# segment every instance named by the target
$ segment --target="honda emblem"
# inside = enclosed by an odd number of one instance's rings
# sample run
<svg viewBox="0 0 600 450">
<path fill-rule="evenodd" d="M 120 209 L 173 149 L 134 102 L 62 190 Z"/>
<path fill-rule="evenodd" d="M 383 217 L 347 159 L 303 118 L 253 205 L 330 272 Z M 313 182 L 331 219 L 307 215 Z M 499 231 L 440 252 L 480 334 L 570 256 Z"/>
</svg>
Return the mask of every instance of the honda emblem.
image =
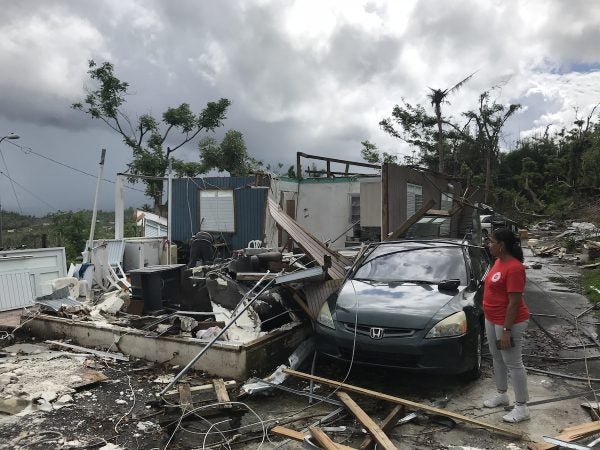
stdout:
<svg viewBox="0 0 600 450">
<path fill-rule="evenodd" d="M 382 328 L 370 328 L 370 330 L 369 334 L 372 339 L 374 339 L 378 340 L 383 338 L 384 333 L 384 329 Z"/>
</svg>

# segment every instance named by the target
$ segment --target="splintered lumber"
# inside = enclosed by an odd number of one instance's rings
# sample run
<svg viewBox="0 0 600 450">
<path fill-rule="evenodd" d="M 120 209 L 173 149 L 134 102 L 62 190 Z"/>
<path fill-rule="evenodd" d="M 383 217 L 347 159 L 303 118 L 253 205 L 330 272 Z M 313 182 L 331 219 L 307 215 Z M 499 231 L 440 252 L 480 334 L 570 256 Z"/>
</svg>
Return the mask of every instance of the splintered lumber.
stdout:
<svg viewBox="0 0 600 450">
<path fill-rule="evenodd" d="M 395 240 L 403 236 L 406 231 L 413 225 L 419 221 L 435 204 L 435 200 L 430 199 L 418 210 L 416 211 L 414 215 L 409 218 L 388 236 L 383 239 L 386 241 L 391 240 Z"/>
<path fill-rule="evenodd" d="M 223 379 L 213 379 L 212 381 L 215 391 L 218 403 L 224 403 L 226 407 L 231 407 L 231 401 L 226 388 L 225 384 Z"/>
<path fill-rule="evenodd" d="M 348 391 L 391 402 L 391 403 L 403 405 L 417 410 L 421 410 L 453 419 L 454 420 L 470 424 L 500 433 L 513 438 L 523 439 L 523 433 L 509 429 L 493 425 L 479 420 L 446 410 L 438 408 L 371 390 L 329 379 L 312 375 L 286 368 L 284 368 L 283 372 L 303 379 L 312 380 Z"/>
<path fill-rule="evenodd" d="M 399 421 L 400 417 L 404 413 L 405 407 L 400 405 L 396 405 L 381 423 L 379 426 L 386 433 L 392 430 L 393 426 Z M 359 446 L 359 450 L 369 450 L 373 448 L 375 442 L 371 435 L 367 435 Z"/>
<path fill-rule="evenodd" d="M 304 441 L 305 433 L 287 428 L 282 426 L 277 426 L 273 427 L 270 431 L 275 434 L 286 438 L 301 442 Z M 336 443 L 336 450 L 354 450 L 353 448 L 346 446 L 342 444 Z"/>
<path fill-rule="evenodd" d="M 212 384 L 207 384 L 199 386 L 190 387 L 190 393 L 203 393 L 215 390 L 214 389 L 214 384 L 210 383 Z M 229 381 L 225 381 L 224 384 L 227 389 L 232 389 L 236 387 L 237 383 L 234 379 Z M 167 391 L 164 395 L 169 396 L 177 395 L 180 392 L 177 390 Z"/>
<path fill-rule="evenodd" d="M 319 445 L 325 450 L 338 450 L 337 444 L 333 441 L 320 429 L 318 427 L 310 426 L 309 430 L 312 436 Z"/>
<path fill-rule="evenodd" d="M 562 431 L 555 439 L 566 442 L 572 442 L 595 434 L 600 432 L 600 421 L 593 421 L 570 427 L 564 428 Z M 530 442 L 528 445 L 528 449 L 533 450 L 548 450 L 557 448 L 559 446 L 545 442 Z"/>
<path fill-rule="evenodd" d="M 191 396 L 190 384 L 185 383 L 178 386 L 179 396 L 179 403 L 183 412 L 193 409 L 192 394 Z"/>
<path fill-rule="evenodd" d="M 346 407 L 355 417 L 369 432 L 380 446 L 386 450 L 397 450 L 395 446 L 384 432 L 364 411 L 346 392 L 338 391 L 336 394 Z"/>
</svg>

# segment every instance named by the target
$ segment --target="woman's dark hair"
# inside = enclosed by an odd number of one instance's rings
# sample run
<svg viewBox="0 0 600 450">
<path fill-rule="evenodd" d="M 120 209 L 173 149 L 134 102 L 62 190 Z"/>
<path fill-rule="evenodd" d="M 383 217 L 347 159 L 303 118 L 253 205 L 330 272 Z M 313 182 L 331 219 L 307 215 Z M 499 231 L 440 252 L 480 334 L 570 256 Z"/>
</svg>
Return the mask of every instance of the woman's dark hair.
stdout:
<svg viewBox="0 0 600 450">
<path fill-rule="evenodd" d="M 508 253 L 517 259 L 521 262 L 524 260 L 522 248 L 521 247 L 519 238 L 510 230 L 506 228 L 498 228 L 491 234 L 496 241 L 503 242 Z"/>
</svg>

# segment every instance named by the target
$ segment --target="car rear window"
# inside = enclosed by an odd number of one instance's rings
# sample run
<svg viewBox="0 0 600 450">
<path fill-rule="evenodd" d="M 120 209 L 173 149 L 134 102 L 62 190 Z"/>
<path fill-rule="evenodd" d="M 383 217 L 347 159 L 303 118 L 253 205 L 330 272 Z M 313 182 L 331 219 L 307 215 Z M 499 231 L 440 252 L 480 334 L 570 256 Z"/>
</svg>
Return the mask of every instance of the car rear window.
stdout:
<svg viewBox="0 0 600 450">
<path fill-rule="evenodd" d="M 415 249 L 387 248 L 380 247 L 372 253 L 360 267 L 353 278 L 377 281 L 394 281 L 417 280 L 426 282 L 437 283 L 443 280 L 454 279 L 459 279 L 462 285 L 466 285 L 467 275 L 462 249 L 458 247 L 446 247 Z"/>
</svg>

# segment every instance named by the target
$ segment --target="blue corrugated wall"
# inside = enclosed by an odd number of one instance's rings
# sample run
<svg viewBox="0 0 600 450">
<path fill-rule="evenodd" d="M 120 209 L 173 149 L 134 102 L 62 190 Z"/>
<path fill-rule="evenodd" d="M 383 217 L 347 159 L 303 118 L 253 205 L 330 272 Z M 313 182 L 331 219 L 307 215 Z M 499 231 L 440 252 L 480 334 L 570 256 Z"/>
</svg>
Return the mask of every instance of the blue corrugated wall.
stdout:
<svg viewBox="0 0 600 450">
<path fill-rule="evenodd" d="M 222 237 L 228 245 L 231 250 L 245 248 L 250 240 L 263 239 L 266 202 L 267 188 L 251 188 L 255 183 L 255 177 L 220 177 L 185 179 L 173 179 L 172 232 L 172 240 L 187 242 L 199 229 L 198 190 L 225 189 L 234 189 L 235 218 L 235 234 L 223 233 Z"/>
</svg>

